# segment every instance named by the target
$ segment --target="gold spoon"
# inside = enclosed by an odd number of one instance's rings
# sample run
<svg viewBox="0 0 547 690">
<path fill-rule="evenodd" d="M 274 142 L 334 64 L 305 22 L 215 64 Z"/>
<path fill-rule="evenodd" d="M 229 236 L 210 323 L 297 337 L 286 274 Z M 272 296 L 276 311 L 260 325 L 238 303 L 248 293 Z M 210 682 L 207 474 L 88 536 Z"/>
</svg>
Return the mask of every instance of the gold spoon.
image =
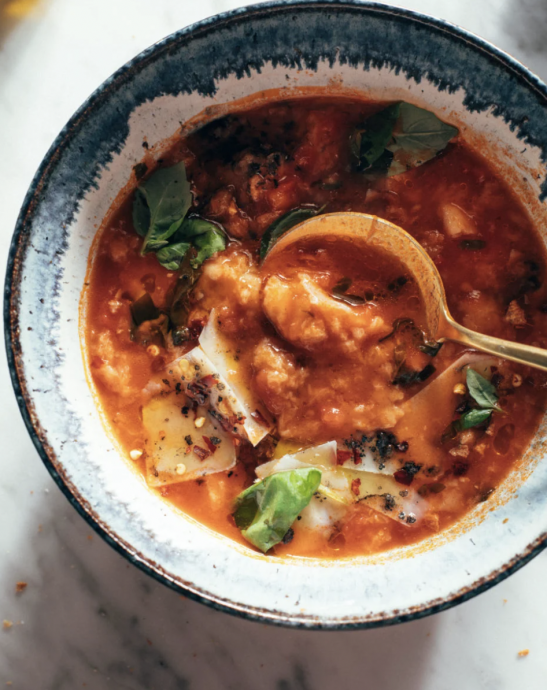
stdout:
<svg viewBox="0 0 547 690">
<path fill-rule="evenodd" d="M 466 328 L 454 321 L 449 312 L 443 283 L 435 265 L 427 253 L 415 239 L 401 228 L 381 218 L 363 213 L 340 212 L 316 216 L 296 226 L 280 238 L 270 251 L 265 260 L 265 264 L 274 256 L 295 242 L 314 237 L 344 237 L 356 242 L 375 247 L 395 256 L 404 264 L 413 276 L 420 289 L 425 305 L 429 336 L 438 342 L 451 341 L 506 359 L 547 371 L 547 350 L 485 335 Z"/>
</svg>

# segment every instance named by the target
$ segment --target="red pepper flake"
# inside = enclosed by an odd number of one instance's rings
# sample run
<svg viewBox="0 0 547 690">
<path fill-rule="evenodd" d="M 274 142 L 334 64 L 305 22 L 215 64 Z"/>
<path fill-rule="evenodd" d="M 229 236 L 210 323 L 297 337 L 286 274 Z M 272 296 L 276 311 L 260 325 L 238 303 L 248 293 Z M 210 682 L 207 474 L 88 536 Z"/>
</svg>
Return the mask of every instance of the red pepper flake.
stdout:
<svg viewBox="0 0 547 690">
<path fill-rule="evenodd" d="M 352 448 L 353 457 L 353 461 L 355 465 L 359 465 L 362 464 L 362 458 L 359 452 L 357 447 Z"/>
<path fill-rule="evenodd" d="M 194 319 L 188 323 L 188 326 L 190 337 L 193 340 L 198 338 L 207 322 L 207 317 L 203 317 L 200 319 Z"/>
<path fill-rule="evenodd" d="M 352 491 L 354 495 L 359 496 L 360 492 L 361 479 L 357 478 L 351 481 L 351 491 Z"/>
<path fill-rule="evenodd" d="M 337 464 L 338 464 L 342 465 L 343 464 L 353 456 L 352 452 L 350 451 L 341 450 L 337 450 Z"/>
<path fill-rule="evenodd" d="M 263 426 L 267 428 L 270 426 L 265 418 L 259 410 L 258 409 L 251 413 L 251 417 L 258 423 Z"/>
<path fill-rule="evenodd" d="M 394 478 L 397 483 L 407 486 L 411 484 L 414 478 L 414 475 L 404 469 L 398 469 L 394 474 Z"/>
<path fill-rule="evenodd" d="M 209 393 L 207 386 L 201 381 L 197 382 L 189 383 L 187 384 L 186 389 L 187 394 L 193 401 L 197 405 L 204 405 L 207 400 Z"/>
<path fill-rule="evenodd" d="M 210 374 L 200 379 L 200 383 L 210 388 L 211 388 L 218 383 L 217 377 L 214 375 Z"/>
<path fill-rule="evenodd" d="M 245 416 L 241 415 L 236 415 L 234 414 L 229 416 L 228 421 L 230 425 L 230 426 L 234 427 L 238 424 L 243 424 L 246 418 Z"/>
<path fill-rule="evenodd" d="M 213 418 L 219 422 L 224 431 L 231 431 L 233 426 L 229 422 L 229 420 L 214 409 L 214 408 L 210 408 L 209 412 Z"/>
<path fill-rule="evenodd" d="M 199 446 L 195 445 L 193 449 L 194 454 L 203 462 L 205 459 L 211 455 L 211 452 Z"/>
<path fill-rule="evenodd" d="M 214 454 L 217 449 L 217 446 L 212 442 L 210 438 L 204 435 L 202 437 L 205 443 L 211 454 Z"/>
</svg>

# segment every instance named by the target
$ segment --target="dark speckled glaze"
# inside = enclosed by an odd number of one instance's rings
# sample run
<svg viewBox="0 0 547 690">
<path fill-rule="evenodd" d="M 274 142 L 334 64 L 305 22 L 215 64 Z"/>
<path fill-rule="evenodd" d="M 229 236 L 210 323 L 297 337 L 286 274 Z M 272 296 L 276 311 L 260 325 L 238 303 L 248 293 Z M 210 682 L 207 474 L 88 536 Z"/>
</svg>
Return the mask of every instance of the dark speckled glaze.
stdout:
<svg viewBox="0 0 547 690">
<path fill-rule="evenodd" d="M 200 528 L 194 527 L 187 545 L 154 534 L 164 517 L 142 518 L 133 500 L 143 488 L 135 487 L 131 496 L 118 496 L 107 473 L 116 471 L 92 459 L 108 451 L 125 472 L 106 439 L 95 448 L 89 421 L 91 397 L 82 387 L 83 375 L 72 352 L 80 346 L 74 322 L 92 230 L 81 231 L 84 200 L 101 191 L 101 176 L 123 152 L 131 132 L 130 117 L 140 106 L 160 96 L 215 96 L 220 85 L 255 78 L 266 68 L 291 73 L 348 67 L 367 75 L 386 69 L 416 92 L 425 84 L 444 94 L 462 94 L 460 107 L 466 114 L 491 112 L 492 122 L 515 133 L 515 138 L 534 151 L 533 177 L 547 160 L 547 91 L 545 85 L 510 57 L 468 33 L 437 20 L 383 5 L 335 0 L 316 2 L 299 1 L 262 4 L 226 13 L 177 32 L 140 54 L 106 81 L 77 112 L 57 138 L 31 184 L 16 227 L 10 251 L 4 297 L 8 359 L 18 403 L 34 443 L 51 474 L 77 510 L 113 546 L 134 563 L 164 583 L 218 609 L 264 621 L 309 628 L 352 628 L 391 624 L 432 614 L 478 594 L 518 569 L 544 548 L 547 505 L 541 489 L 547 485 L 547 472 L 536 469 L 521 492 L 520 503 L 513 500 L 498 510 L 509 510 L 521 529 L 505 552 L 493 555 L 483 569 L 469 565 L 464 545 L 455 550 L 463 572 L 447 578 L 445 588 L 434 591 L 426 585 L 439 566 L 433 557 L 422 556 L 425 574 L 406 603 L 378 593 L 374 579 L 355 596 L 354 613 L 348 603 L 342 614 L 334 601 L 330 609 L 316 605 L 329 586 L 329 578 L 364 577 L 365 568 L 376 568 L 380 580 L 393 562 L 346 564 L 312 570 L 319 585 L 302 610 L 305 592 L 298 589 L 299 565 L 277 581 L 278 561 L 253 555 L 211 536 L 206 555 L 196 546 Z M 262 599 L 240 594 L 251 589 L 239 571 L 247 562 L 257 587 L 263 587 Z M 547 193 L 545 174 L 535 183 L 538 209 Z M 365 597 L 386 597 L 384 609 L 367 608 Z M 204 570 L 218 564 L 225 576 L 225 586 Z M 534 496 L 540 504 L 533 517 L 525 507 Z M 531 450 L 542 455 L 541 436 Z M 28 334 L 28 311 L 33 311 L 32 332 Z M 145 512 L 147 503 L 158 499 L 142 498 Z M 80 467 L 83 455 L 90 461 Z"/>
</svg>

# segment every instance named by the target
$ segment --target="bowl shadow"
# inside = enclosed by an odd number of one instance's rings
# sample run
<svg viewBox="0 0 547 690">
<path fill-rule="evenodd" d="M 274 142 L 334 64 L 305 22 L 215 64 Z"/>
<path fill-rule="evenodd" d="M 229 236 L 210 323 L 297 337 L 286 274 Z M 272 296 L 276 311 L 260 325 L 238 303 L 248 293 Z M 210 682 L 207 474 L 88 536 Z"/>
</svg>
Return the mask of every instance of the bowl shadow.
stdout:
<svg viewBox="0 0 547 690">
<path fill-rule="evenodd" d="M 215 690 L 302 690 L 362 687 L 365 678 L 376 687 L 421 690 L 430 662 L 439 615 L 397 626 L 359 631 L 306 631 L 276 627 L 217 612 L 177 594 L 138 570 L 100 539 L 66 501 L 57 487 L 39 498 L 40 529 L 30 524 L 26 537 L 24 570 L 29 573 L 27 590 L 17 597 L 17 619 L 4 638 L 1 666 L 4 683 L 10 680 L 18 687 L 39 687 L 45 690 L 72 690 L 78 686 L 93 690 L 114 687 L 120 690 L 184 690 L 195 686 Z M 21 578 L 21 563 L 16 564 L 4 580 L 11 586 Z"/>
</svg>

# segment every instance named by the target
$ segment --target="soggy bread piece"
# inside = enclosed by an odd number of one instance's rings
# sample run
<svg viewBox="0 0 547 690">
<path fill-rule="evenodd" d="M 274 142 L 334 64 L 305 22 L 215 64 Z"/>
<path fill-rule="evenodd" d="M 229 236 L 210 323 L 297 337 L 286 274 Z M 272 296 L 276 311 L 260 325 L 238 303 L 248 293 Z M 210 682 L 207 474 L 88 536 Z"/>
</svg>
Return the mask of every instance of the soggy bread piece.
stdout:
<svg viewBox="0 0 547 690">
<path fill-rule="evenodd" d="M 335 299 L 315 283 L 310 276 L 300 272 L 293 280 L 287 280 L 275 275 L 268 278 L 265 285 L 263 295 L 263 306 L 265 314 L 283 338 L 292 344 L 313 351 L 328 345 L 329 349 L 348 354 L 357 351 L 366 340 L 375 335 L 379 337 L 389 331 L 383 319 L 375 313 L 374 305 L 351 306 Z"/>
</svg>

